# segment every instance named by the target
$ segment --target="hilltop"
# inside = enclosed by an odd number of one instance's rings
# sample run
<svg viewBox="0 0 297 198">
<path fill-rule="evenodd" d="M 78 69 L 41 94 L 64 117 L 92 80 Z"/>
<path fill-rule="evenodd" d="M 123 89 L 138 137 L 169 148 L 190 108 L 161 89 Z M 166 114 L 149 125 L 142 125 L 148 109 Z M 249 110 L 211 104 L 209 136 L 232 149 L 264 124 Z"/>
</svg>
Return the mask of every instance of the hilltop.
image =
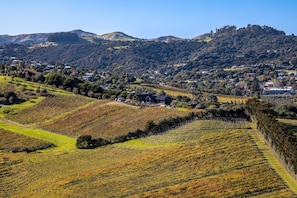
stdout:
<svg viewBox="0 0 297 198">
<path fill-rule="evenodd" d="M 227 68 L 232 66 L 249 65 L 254 65 L 264 63 L 272 63 L 278 65 L 287 64 L 292 66 L 297 64 L 297 60 L 295 56 L 297 49 L 297 37 L 293 35 L 287 35 L 283 32 L 266 26 L 250 25 L 243 28 L 237 28 L 234 26 L 226 26 L 213 32 L 201 35 L 192 39 L 179 39 L 175 37 L 161 37 L 155 40 L 167 42 L 158 42 L 150 40 L 140 40 L 122 33 L 118 32 L 96 36 L 92 34 L 80 33 L 80 35 L 88 35 L 82 38 L 77 35 L 78 39 L 72 43 L 67 43 L 63 45 L 54 45 L 29 47 L 25 45 L 6 45 L 2 51 L 1 56 L 12 56 L 24 60 L 37 60 L 43 62 L 60 62 L 70 64 L 79 67 L 83 67 L 113 72 L 128 73 L 135 75 L 146 74 L 151 75 L 152 73 L 160 75 L 164 77 L 182 75 L 180 71 L 189 71 L 191 75 L 185 76 L 190 80 L 189 78 L 202 69 L 221 68 Z"/>
<path fill-rule="evenodd" d="M 118 41 L 131 41 L 140 40 L 138 39 L 133 37 L 126 34 L 122 32 L 113 32 L 111 33 L 107 33 L 102 35 L 98 35 L 97 37 L 105 40 Z"/>
</svg>

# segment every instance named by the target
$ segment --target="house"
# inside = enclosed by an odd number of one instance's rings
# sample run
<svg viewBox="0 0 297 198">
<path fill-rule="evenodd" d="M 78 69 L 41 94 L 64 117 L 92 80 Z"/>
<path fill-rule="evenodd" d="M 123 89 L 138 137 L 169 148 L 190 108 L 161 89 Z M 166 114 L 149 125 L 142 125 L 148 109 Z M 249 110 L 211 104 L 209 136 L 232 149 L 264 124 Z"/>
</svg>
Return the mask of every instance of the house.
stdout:
<svg viewBox="0 0 297 198">
<path fill-rule="evenodd" d="M 121 97 L 120 97 L 115 100 L 118 102 L 125 102 L 127 100 L 125 98 Z"/>
<path fill-rule="evenodd" d="M 274 87 L 274 82 L 265 82 L 264 85 L 265 88 L 272 87 Z"/>
<path fill-rule="evenodd" d="M 140 102 L 154 102 L 155 100 L 155 98 L 154 94 L 138 94 L 140 95 L 135 95 L 133 99 Z"/>
<path fill-rule="evenodd" d="M 153 94 L 141 94 L 139 95 L 135 95 L 133 99 L 134 99 L 134 101 L 144 102 L 151 103 L 156 103 L 161 104 L 170 105 L 170 104 L 172 100 L 170 97 L 161 95 L 159 96 L 157 96 Z"/>
<path fill-rule="evenodd" d="M 91 81 L 89 82 L 93 81 L 93 76 L 87 75 L 85 75 L 81 77 L 83 78 L 83 79 L 87 81 Z"/>
<path fill-rule="evenodd" d="M 263 91 L 263 95 L 278 95 L 287 94 L 292 95 L 290 94 L 295 94 L 296 90 L 295 92 L 295 89 L 289 86 L 287 87 L 279 88 L 271 87 L 273 88 L 269 87 L 264 87 Z"/>
<path fill-rule="evenodd" d="M 170 105 L 170 104 L 172 100 L 171 98 L 163 95 L 159 95 L 161 96 L 156 96 L 155 98 L 155 102 L 161 104 Z"/>
<path fill-rule="evenodd" d="M 47 70 L 54 69 L 55 69 L 55 66 L 53 65 L 47 65 L 45 69 Z"/>
</svg>

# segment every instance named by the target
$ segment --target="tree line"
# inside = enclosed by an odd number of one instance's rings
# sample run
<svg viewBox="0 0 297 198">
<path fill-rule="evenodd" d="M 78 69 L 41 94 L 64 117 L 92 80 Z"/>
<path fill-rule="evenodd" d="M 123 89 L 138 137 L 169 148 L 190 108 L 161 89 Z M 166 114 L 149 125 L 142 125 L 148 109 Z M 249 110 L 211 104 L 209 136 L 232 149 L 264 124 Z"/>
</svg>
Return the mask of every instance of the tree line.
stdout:
<svg viewBox="0 0 297 198">
<path fill-rule="evenodd" d="M 198 112 L 192 112 L 185 116 L 164 119 L 157 123 L 155 123 L 151 120 L 146 123 L 144 130 L 137 129 L 134 131 L 126 133 L 128 134 L 118 136 L 110 139 L 106 139 L 100 138 L 94 139 L 89 135 L 85 135 L 79 136 L 76 143 L 76 147 L 79 149 L 90 149 L 95 148 L 106 145 L 111 144 L 128 141 L 130 140 L 158 134 L 163 133 L 169 130 L 180 126 L 196 119 L 205 119 L 226 118 L 226 117 L 230 118 L 234 118 L 245 117 L 244 108 L 236 108 L 234 109 L 232 108 L 228 110 L 226 109 L 219 109 L 214 111 Z"/>
<path fill-rule="evenodd" d="M 249 99 L 246 104 L 246 113 L 256 125 L 258 130 L 261 132 L 264 138 L 268 144 L 275 152 L 291 174 L 297 178 L 297 137 L 293 133 L 286 130 L 286 127 L 277 121 L 273 111 L 267 103 L 261 102 L 255 99 Z"/>
</svg>

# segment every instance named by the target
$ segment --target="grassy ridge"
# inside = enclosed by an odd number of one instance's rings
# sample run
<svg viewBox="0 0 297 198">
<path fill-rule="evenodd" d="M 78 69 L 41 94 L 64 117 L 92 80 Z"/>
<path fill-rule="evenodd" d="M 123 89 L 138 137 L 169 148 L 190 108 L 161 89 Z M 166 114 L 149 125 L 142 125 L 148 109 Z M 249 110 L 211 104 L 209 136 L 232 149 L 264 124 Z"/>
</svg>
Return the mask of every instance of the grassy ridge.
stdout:
<svg viewBox="0 0 297 198">
<path fill-rule="evenodd" d="M 0 121 L 0 128 L 6 130 L 14 132 L 23 135 L 34 138 L 52 143 L 57 146 L 56 150 L 71 150 L 75 149 L 75 147 L 76 139 L 58 134 L 48 132 L 40 129 L 32 128 L 31 127 L 22 125 L 12 121 L 6 120 L 5 118 L 1 118 Z"/>
<path fill-rule="evenodd" d="M 163 91 L 167 92 L 165 93 L 171 96 L 175 96 L 175 97 L 180 95 L 181 96 L 186 96 L 192 99 L 193 95 L 187 91 L 183 89 L 177 88 L 176 87 L 164 86 L 153 84 L 142 84 L 138 85 L 131 85 L 131 87 L 140 88 L 144 87 L 145 88 L 149 88 L 157 92 Z"/>
<path fill-rule="evenodd" d="M 13 114 L 8 115 L 7 118 L 14 120 L 18 122 L 27 124 L 28 123 L 32 123 L 37 122 L 44 121 L 53 117 L 75 109 L 92 101 L 94 101 L 92 99 L 85 97 L 73 95 L 66 95 L 59 94 L 49 97 L 47 97 L 43 100 L 28 108 L 24 108 L 23 110 Z"/>
<path fill-rule="evenodd" d="M 148 120 L 152 120 L 156 122 L 169 117 L 174 117 L 186 115 L 190 112 L 188 111 L 182 111 L 174 109 L 158 108 L 149 108 L 141 109 L 127 106 L 119 105 L 91 105 L 70 114 L 64 117 L 50 122 L 42 123 L 39 126 L 46 130 L 58 132 L 65 135 L 71 136 L 88 135 L 92 135 L 93 137 L 112 138 L 121 135 L 126 134 L 131 131 L 135 131 L 137 129 L 144 129 L 145 125 Z"/>
<path fill-rule="evenodd" d="M 1 129 L 0 130 L 0 150 L 9 151 L 19 151 L 27 149 L 28 150 L 37 150 L 40 148 L 44 148 L 52 146 L 52 144 L 48 142 L 33 138 L 27 137 L 29 136 L 22 135 Z"/>
<path fill-rule="evenodd" d="M 5 162 L 0 163 L 4 166 L 14 161 L 21 160 L 14 165 L 10 165 L 11 169 L 4 169 L 8 172 L 6 177 L 1 180 L 3 187 L 0 196 L 35 197 L 70 197 L 74 195 L 78 197 L 207 197 L 237 197 L 251 196 L 268 197 L 272 195 L 276 197 L 294 197 L 294 195 L 287 187 L 267 162 L 249 134 L 251 130 L 247 129 L 248 123 L 237 123 L 218 121 L 196 121 L 177 129 L 169 131 L 164 134 L 107 146 L 93 150 L 80 150 L 64 153 L 46 153 L 32 154 L 15 158 L 6 157 Z"/>
</svg>

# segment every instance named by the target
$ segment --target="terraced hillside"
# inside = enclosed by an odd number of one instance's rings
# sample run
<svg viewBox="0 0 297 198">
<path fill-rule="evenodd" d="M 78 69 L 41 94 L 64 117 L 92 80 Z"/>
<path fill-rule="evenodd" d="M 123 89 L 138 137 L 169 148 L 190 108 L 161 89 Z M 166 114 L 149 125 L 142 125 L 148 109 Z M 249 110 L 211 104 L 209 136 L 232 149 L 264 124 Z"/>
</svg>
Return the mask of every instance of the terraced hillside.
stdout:
<svg viewBox="0 0 297 198">
<path fill-rule="evenodd" d="M 91 150 L 79 150 L 75 148 L 75 135 L 88 134 L 94 137 L 114 137 L 138 129 L 143 129 L 148 120 L 158 121 L 165 118 L 185 115 L 190 112 L 175 109 L 159 108 L 146 108 L 142 109 L 105 100 L 97 100 L 53 90 L 52 97 L 39 97 L 21 104 L 10 105 L 2 107 L 0 113 L 0 144 L 6 146 L 8 142 L 19 147 L 47 142 L 55 145 L 55 147 L 36 152 L 28 153 L 24 152 L 18 153 L 7 152 L 7 146 L 0 151 L 0 197 L 169 197 L 296 197 L 295 180 L 288 181 L 284 173 L 273 169 L 283 169 L 273 165 L 272 156 L 264 142 L 260 142 L 260 136 L 255 134 L 255 130 L 250 128 L 250 123 L 240 120 L 233 122 L 214 120 L 198 120 L 162 134 L 106 146 Z M 11 109 L 10 113 L 3 113 L 6 109 Z M 35 87 L 35 83 L 29 85 Z"/>
<path fill-rule="evenodd" d="M 71 197 L 75 195 L 75 197 L 297 197 L 293 193 L 271 167 L 256 144 L 251 136 L 254 130 L 248 129 L 249 123 L 243 121 L 230 122 L 206 120 L 204 121 L 196 121 L 163 134 L 103 147 L 92 150 L 70 150 L 66 152 L 51 150 L 41 153 L 20 154 L 0 153 L 0 182 L 1 188 L 0 197 Z"/>
<path fill-rule="evenodd" d="M 129 106 L 125 106 L 121 104 L 113 104 L 113 103 L 102 105 L 98 105 L 96 102 L 91 105 L 87 106 L 72 113 L 62 118 L 56 119 L 48 122 L 40 123 L 39 126 L 43 129 L 60 133 L 69 136 L 90 135 L 94 137 L 111 138 L 121 135 L 126 134 L 131 131 L 135 131 L 137 129 L 144 129 L 147 121 L 152 120 L 156 123 L 163 119 L 170 117 L 174 117 L 187 115 L 190 111 L 185 111 L 173 109 L 159 108 L 148 108 L 142 109 L 134 107 Z"/>
<path fill-rule="evenodd" d="M 16 152 L 25 151 L 30 152 L 46 148 L 49 148 L 55 146 L 54 144 L 37 139 L 11 132 L 11 131 L 4 130 L 0 128 L 0 151 L 8 151 Z"/>
<path fill-rule="evenodd" d="M 8 115 L 7 118 L 25 124 L 40 122 L 47 120 L 56 116 L 60 116 L 66 113 L 76 109 L 93 101 L 95 101 L 91 99 L 86 97 L 84 97 L 77 95 L 55 94 L 57 95 L 51 95 L 47 97 L 40 102 L 35 105 L 28 108 L 26 108 L 16 113 Z"/>
</svg>

